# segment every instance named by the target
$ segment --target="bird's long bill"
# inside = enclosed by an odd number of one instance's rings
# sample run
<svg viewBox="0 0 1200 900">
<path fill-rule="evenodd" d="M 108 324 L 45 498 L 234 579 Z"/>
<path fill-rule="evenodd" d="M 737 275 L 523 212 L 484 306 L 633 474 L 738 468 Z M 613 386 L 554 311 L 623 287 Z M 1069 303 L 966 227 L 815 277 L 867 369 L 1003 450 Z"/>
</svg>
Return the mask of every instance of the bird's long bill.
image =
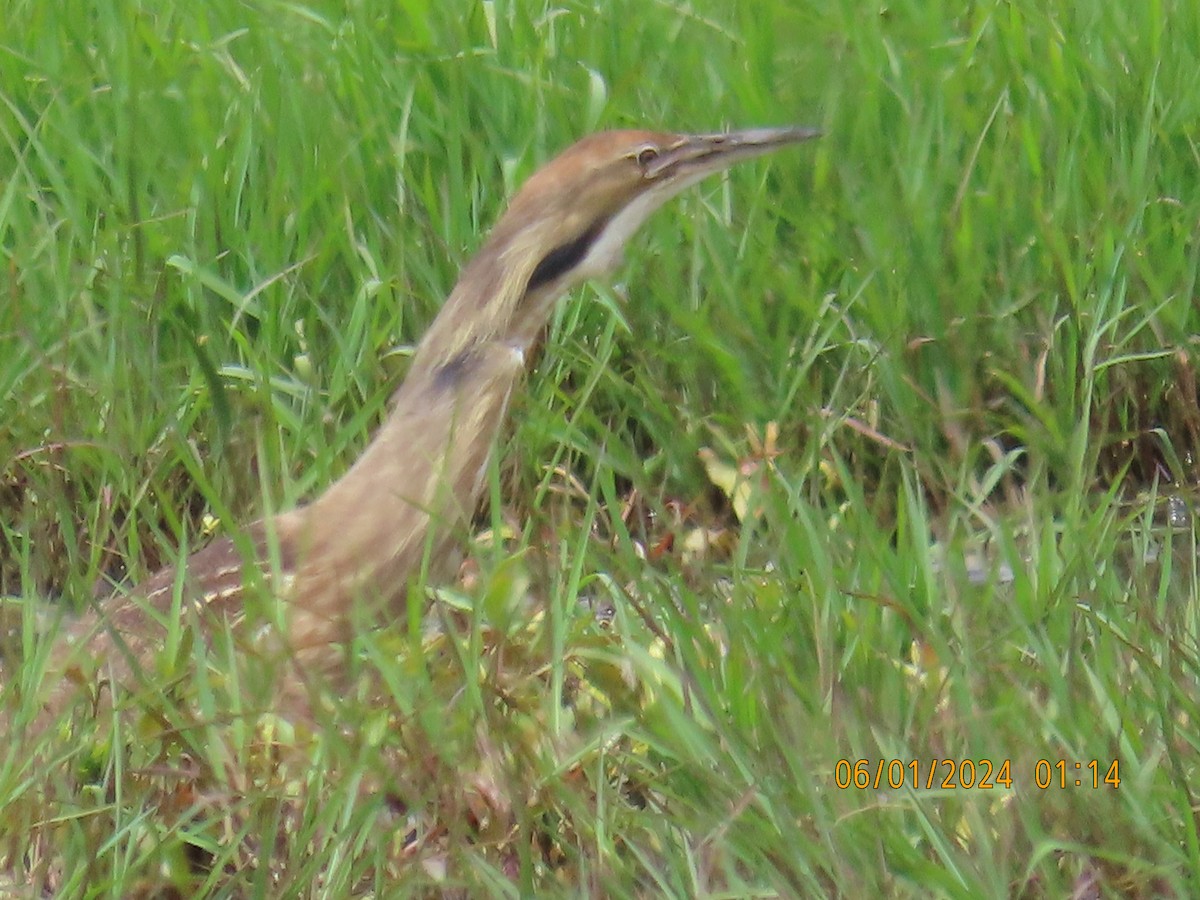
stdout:
<svg viewBox="0 0 1200 900">
<path fill-rule="evenodd" d="M 647 178 L 686 178 L 690 181 L 732 165 L 737 162 L 765 154 L 782 147 L 819 137 L 822 133 L 818 129 L 799 126 L 749 129 L 722 133 L 687 135 L 648 165 L 645 172 Z"/>
</svg>

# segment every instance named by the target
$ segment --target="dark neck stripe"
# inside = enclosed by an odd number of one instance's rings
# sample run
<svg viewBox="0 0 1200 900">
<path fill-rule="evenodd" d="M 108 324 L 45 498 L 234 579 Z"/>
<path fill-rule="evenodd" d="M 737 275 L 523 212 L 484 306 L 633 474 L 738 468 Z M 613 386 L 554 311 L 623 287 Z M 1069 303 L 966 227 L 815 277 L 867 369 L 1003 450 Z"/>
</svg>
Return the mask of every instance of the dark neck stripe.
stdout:
<svg viewBox="0 0 1200 900">
<path fill-rule="evenodd" d="M 579 237 L 550 251 L 537 265 L 532 273 L 526 289 L 527 294 L 559 278 L 581 263 L 608 223 L 608 219 L 600 219 Z"/>
</svg>

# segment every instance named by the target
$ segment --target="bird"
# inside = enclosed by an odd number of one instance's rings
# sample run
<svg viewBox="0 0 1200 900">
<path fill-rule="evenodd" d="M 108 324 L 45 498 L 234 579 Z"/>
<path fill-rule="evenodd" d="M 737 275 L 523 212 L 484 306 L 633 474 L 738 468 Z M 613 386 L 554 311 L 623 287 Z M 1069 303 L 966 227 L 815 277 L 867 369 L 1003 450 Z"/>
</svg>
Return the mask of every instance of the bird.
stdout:
<svg viewBox="0 0 1200 900">
<path fill-rule="evenodd" d="M 339 650 L 361 624 L 403 617 L 414 577 L 447 557 L 462 526 L 476 513 L 496 437 L 504 425 L 510 398 L 521 381 L 557 301 L 581 282 L 609 274 L 620 265 L 627 242 L 653 212 L 687 187 L 730 166 L 819 136 L 817 128 L 784 126 L 709 133 L 674 133 L 645 130 L 602 131 L 582 138 L 535 172 L 513 197 L 415 349 L 408 372 L 394 394 L 385 420 L 352 466 L 309 503 L 250 523 L 134 586 L 118 590 L 66 627 L 60 657 L 99 660 L 113 681 L 148 675 L 171 615 L 192 615 L 208 629 L 245 621 L 247 592 L 257 585 L 282 601 L 282 647 L 303 669 L 330 674 L 341 666 Z"/>
</svg>

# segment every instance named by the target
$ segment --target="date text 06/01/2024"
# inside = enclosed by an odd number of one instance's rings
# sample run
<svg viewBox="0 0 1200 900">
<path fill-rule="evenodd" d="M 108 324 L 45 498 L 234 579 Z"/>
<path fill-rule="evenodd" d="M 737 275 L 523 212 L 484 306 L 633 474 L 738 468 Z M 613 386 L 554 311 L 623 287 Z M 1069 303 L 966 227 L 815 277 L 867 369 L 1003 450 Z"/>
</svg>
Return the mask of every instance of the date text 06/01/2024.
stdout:
<svg viewBox="0 0 1200 900">
<path fill-rule="evenodd" d="M 927 760 L 894 758 L 848 760 L 843 758 L 836 762 L 834 768 L 834 784 L 839 789 L 878 789 L 949 790 L 962 789 L 985 790 L 999 788 L 1010 789 L 1023 780 L 1010 760 L 932 758 Z M 1032 765 L 1031 782 L 1038 790 L 1077 788 L 1098 789 L 1102 787 L 1120 788 L 1119 761 L 1098 759 L 1075 761 L 1063 759 L 1039 759 Z"/>
</svg>

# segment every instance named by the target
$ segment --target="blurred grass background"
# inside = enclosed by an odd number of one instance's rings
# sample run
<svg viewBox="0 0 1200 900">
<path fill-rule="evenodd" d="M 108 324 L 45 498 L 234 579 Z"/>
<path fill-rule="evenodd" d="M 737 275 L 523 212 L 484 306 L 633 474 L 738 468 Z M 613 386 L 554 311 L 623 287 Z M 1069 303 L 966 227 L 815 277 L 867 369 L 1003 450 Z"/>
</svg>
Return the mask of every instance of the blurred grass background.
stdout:
<svg viewBox="0 0 1200 900">
<path fill-rule="evenodd" d="M 502 622 L 508 675 L 472 631 L 453 661 L 397 662 L 386 634 L 372 659 L 399 697 L 402 773 L 417 759 L 425 779 L 407 809 L 439 809 L 452 837 L 389 853 L 371 805 L 350 789 L 302 809 L 290 831 L 236 790 L 226 764 L 209 775 L 250 810 L 238 841 L 215 841 L 204 802 L 164 812 L 131 783 L 107 796 L 47 790 L 16 748 L 0 771 L 6 865 L 76 895 L 129 892 L 166 873 L 190 893 L 467 891 L 699 896 L 1047 896 L 1096 887 L 1100 895 L 1187 896 L 1200 870 L 1196 810 L 1197 584 L 1193 497 L 1200 429 L 1196 397 L 1200 13 L 1187 3 L 643 3 L 56 3 L 9 0 L 0 26 L 0 593 L 86 606 L 98 580 L 145 575 L 200 538 L 207 515 L 229 524 L 314 495 L 348 466 L 378 420 L 408 353 L 513 190 L 541 163 L 585 132 L 615 126 L 692 130 L 796 122 L 821 126 L 824 139 L 695 188 L 646 226 L 615 286 L 587 287 L 562 305 L 507 440 L 489 520 L 516 523 L 517 545 L 480 551 L 483 605 L 503 609 L 527 558 L 547 614 L 530 625 Z M 1011 759 L 1012 789 L 843 789 L 834 782 L 837 760 Z M 758 512 L 741 522 L 702 447 L 730 465 L 755 466 Z M 724 529 L 734 546 L 641 559 L 675 516 L 677 544 Z M 510 827 L 487 831 L 463 784 L 485 768 Z M 1117 759 L 1121 785 L 1075 787 L 1076 764 Z M 580 596 L 616 606 L 610 631 L 578 612 Z M 1065 761 L 1067 783 L 1038 789 L 1036 761 Z M 199 876 L 179 860 L 179 847 L 201 844 L 213 858 Z M 580 683 L 601 694 L 594 715 L 565 702 Z M 343 771 L 377 774 L 369 761 L 328 751 Z M 26 843 L 60 821 L 53 855 Z M 756 450 L 771 422 L 779 429 L 775 451 Z"/>
</svg>

